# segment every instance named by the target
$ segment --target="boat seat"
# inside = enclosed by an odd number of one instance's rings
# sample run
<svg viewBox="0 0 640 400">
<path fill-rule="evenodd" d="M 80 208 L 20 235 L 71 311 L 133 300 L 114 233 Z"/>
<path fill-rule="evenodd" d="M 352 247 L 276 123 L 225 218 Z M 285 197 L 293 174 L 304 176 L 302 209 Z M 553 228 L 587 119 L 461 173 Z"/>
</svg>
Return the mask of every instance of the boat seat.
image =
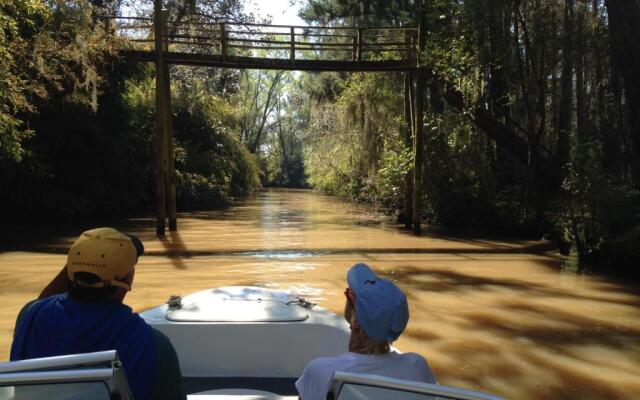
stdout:
<svg viewBox="0 0 640 400">
<path fill-rule="evenodd" d="M 0 363 L 0 400 L 79 400 L 83 399 L 108 400 L 115 398 L 126 400 L 133 399 L 122 365 L 115 350 L 100 352 L 50 357 Z"/>
<path fill-rule="evenodd" d="M 187 396 L 187 400 L 297 400 L 299 396 L 284 396 L 269 392 L 257 390 L 245 389 L 219 389 L 217 390 L 211 390 L 197 393 Z"/>
<path fill-rule="evenodd" d="M 328 397 L 337 400 L 386 400 L 390 399 L 399 400 L 502 400 L 501 398 L 485 393 L 435 384 L 430 384 L 367 374 L 359 374 L 336 371 L 330 392 Z"/>
</svg>

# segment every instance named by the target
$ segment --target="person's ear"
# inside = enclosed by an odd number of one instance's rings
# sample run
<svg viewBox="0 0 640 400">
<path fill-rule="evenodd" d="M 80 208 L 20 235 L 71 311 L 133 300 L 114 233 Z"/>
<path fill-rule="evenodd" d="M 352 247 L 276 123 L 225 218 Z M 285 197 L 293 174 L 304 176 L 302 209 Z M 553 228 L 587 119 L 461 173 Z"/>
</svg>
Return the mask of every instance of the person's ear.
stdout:
<svg viewBox="0 0 640 400">
<path fill-rule="evenodd" d="M 358 322 L 356 316 L 355 318 L 355 313 L 353 313 L 351 319 L 350 317 L 349 323 L 351 331 L 360 332 L 360 326 Z"/>
<path fill-rule="evenodd" d="M 123 283 L 125 283 L 131 287 L 132 287 L 132 285 L 135 273 L 135 268 L 133 268 L 122 280 Z"/>
<path fill-rule="evenodd" d="M 354 313 L 354 309 L 353 308 L 348 301 L 345 301 L 344 314 L 345 319 L 349 324 L 351 320 Z"/>
</svg>

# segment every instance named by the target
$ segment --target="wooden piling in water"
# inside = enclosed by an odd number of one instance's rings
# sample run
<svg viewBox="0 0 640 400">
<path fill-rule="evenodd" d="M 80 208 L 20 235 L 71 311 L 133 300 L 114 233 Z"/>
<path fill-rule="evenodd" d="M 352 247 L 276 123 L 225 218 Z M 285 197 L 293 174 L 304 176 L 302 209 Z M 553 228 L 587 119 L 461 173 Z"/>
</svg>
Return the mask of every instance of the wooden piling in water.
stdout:
<svg viewBox="0 0 640 400">
<path fill-rule="evenodd" d="M 413 74 L 408 71 L 403 72 L 404 84 L 403 92 L 404 96 L 404 123 L 403 130 L 405 146 L 410 149 L 413 145 L 412 140 L 414 133 L 413 100 L 412 102 L 413 94 L 412 86 L 413 82 Z M 409 169 L 405 176 L 404 216 L 403 221 L 405 229 L 412 230 L 413 206 L 413 170 Z M 405 42 L 408 48 L 412 42 L 409 36 L 405 34 Z M 412 60 L 412 52 L 408 50 L 406 56 L 408 60 Z"/>
<path fill-rule="evenodd" d="M 166 206 L 166 172 L 167 168 L 166 155 L 166 145 L 167 141 L 165 136 L 166 128 L 164 115 L 166 111 L 166 101 L 165 80 L 163 56 L 163 23 L 162 6 L 162 0 L 154 0 L 154 30 L 155 52 L 156 114 L 156 219 L 156 233 L 161 236 L 165 234 Z"/>
<path fill-rule="evenodd" d="M 156 92 L 156 120 L 157 126 L 156 153 L 156 234 L 162 237 L 165 233 L 167 214 L 169 222 L 169 231 L 177 230 L 176 190 L 175 177 L 174 147 L 171 108 L 170 75 L 169 65 L 164 59 L 164 55 L 168 50 L 168 29 L 167 25 L 168 11 L 162 9 L 162 0 L 155 0 L 154 5 L 155 64 Z"/>
<path fill-rule="evenodd" d="M 163 88 L 164 92 L 163 117 L 164 137 L 166 141 L 166 179 L 168 226 L 170 231 L 177 231 L 177 225 L 176 187 L 175 170 L 175 166 L 174 143 L 171 104 L 171 91 L 170 66 L 167 62 L 163 63 L 164 86 Z M 168 15 L 168 10 L 162 10 L 163 18 L 163 31 L 165 39 L 163 42 L 163 51 L 168 52 L 168 27 L 167 23 Z"/>
<path fill-rule="evenodd" d="M 417 234 L 421 233 L 422 190 L 422 173 L 424 150 L 424 131 L 423 127 L 424 107 L 425 77 L 425 70 L 420 59 L 420 54 L 425 48 L 426 17 L 423 10 L 420 11 L 420 20 L 418 32 L 418 64 L 416 84 L 415 103 L 415 122 L 414 153 L 415 157 L 414 161 L 413 190 L 413 206 L 412 229 L 413 233 Z"/>
</svg>

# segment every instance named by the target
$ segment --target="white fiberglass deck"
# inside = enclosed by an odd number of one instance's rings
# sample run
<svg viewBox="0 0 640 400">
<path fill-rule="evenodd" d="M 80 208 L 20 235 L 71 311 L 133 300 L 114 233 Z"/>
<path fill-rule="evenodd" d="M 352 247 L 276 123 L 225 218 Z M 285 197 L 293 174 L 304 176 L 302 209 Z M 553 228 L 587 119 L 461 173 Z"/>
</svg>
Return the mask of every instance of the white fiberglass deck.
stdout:
<svg viewBox="0 0 640 400">
<path fill-rule="evenodd" d="M 184 378 L 298 378 L 309 361 L 317 357 L 338 355 L 347 351 L 350 331 L 343 318 L 317 305 L 309 309 L 301 307 L 296 296 L 279 291 L 255 287 L 225 287 L 198 292 L 182 298 L 183 307 L 179 310 L 172 310 L 165 304 L 140 314 L 146 321 L 168 336 L 176 349 Z"/>
</svg>

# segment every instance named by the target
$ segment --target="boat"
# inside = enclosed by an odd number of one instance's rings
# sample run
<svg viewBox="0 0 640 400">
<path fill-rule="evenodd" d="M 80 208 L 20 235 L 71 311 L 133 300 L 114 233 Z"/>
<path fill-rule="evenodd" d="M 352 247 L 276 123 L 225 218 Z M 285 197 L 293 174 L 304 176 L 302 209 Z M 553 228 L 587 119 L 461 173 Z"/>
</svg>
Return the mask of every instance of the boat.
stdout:
<svg viewBox="0 0 640 400">
<path fill-rule="evenodd" d="M 350 332 L 348 325 L 342 317 L 291 292 L 248 286 L 230 286 L 200 291 L 183 297 L 171 296 L 167 303 L 140 313 L 148 323 L 169 337 L 175 348 L 179 359 L 188 400 L 291 400 L 298 399 L 294 384 L 308 362 L 316 357 L 340 355 L 347 350 Z M 92 399 L 133 399 L 116 350 L 0 363 L 0 400 L 41 399 L 51 400 Z M 496 400 L 501 398 L 489 394 L 441 385 L 408 381 L 372 375 L 336 372 L 330 395 L 337 400 L 421 399 Z"/>
</svg>

